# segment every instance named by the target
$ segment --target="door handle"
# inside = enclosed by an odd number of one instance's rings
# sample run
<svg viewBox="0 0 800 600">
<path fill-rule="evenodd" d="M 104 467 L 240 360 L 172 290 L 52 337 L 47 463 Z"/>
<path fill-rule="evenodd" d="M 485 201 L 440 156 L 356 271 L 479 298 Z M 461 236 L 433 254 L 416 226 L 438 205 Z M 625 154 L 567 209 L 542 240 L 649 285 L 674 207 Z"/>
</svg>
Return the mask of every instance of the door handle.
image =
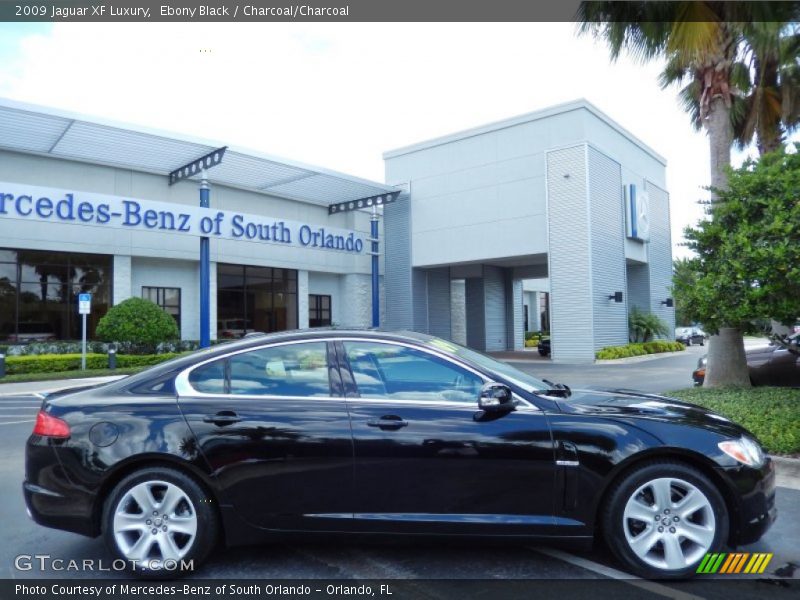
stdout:
<svg viewBox="0 0 800 600">
<path fill-rule="evenodd" d="M 213 415 L 207 415 L 203 417 L 203 422 L 207 423 L 211 423 L 222 426 L 236 423 L 242 420 L 234 411 L 221 411 Z"/>
<path fill-rule="evenodd" d="M 383 430 L 397 430 L 408 425 L 408 422 L 403 420 L 401 417 L 394 415 L 387 415 L 377 419 L 368 421 L 367 424 L 372 427 L 377 427 Z"/>
</svg>

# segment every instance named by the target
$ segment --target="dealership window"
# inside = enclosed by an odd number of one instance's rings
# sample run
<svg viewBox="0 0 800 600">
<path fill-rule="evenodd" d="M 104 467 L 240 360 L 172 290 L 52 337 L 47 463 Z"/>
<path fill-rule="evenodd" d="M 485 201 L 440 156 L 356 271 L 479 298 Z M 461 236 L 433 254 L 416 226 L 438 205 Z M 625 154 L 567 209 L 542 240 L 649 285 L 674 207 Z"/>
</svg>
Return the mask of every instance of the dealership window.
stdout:
<svg viewBox="0 0 800 600">
<path fill-rule="evenodd" d="M 180 288 L 142 286 L 142 298 L 152 301 L 174 318 L 180 332 L 181 324 L 181 292 Z"/>
<path fill-rule="evenodd" d="M 309 327 L 316 327 L 330 326 L 332 324 L 331 317 L 331 295 L 326 295 L 309 294 Z"/>
<path fill-rule="evenodd" d="M 0 249 L 0 340 L 7 342 L 22 342 L 56 340 L 78 340 L 81 336 L 81 319 L 77 312 L 77 298 L 80 293 L 92 293 L 91 313 L 87 318 L 87 335 L 92 340 L 98 320 L 107 312 L 111 302 L 112 256 L 106 255 L 28 250 Z"/>
<path fill-rule="evenodd" d="M 237 338 L 253 331 L 270 332 L 298 328 L 297 304 L 297 271 L 288 269 L 226 264 L 217 264 L 217 338 Z"/>
</svg>

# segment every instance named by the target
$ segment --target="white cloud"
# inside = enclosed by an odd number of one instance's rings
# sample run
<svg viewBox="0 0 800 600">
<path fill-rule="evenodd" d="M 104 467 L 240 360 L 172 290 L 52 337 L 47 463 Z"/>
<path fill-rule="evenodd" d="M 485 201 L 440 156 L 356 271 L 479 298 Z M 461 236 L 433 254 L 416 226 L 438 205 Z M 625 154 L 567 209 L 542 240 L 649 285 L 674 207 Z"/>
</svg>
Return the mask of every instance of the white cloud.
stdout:
<svg viewBox="0 0 800 600">
<path fill-rule="evenodd" d="M 93 115 L 220 140 L 382 181 L 383 177 L 382 151 L 584 96 L 667 158 L 674 243 L 680 242 L 682 228 L 703 214 L 696 203 L 709 179 L 706 135 L 692 131 L 688 118 L 678 107 L 674 90 L 661 91 L 656 82 L 659 65 L 638 65 L 624 57 L 612 65 L 605 46 L 588 38 L 576 38 L 572 23 L 468 24 L 195 24 L 55 24 L 45 35 L 26 35 L 15 54 L 0 61 L 0 95 Z M 687 250 L 675 247 L 675 256 L 684 255 Z"/>
</svg>

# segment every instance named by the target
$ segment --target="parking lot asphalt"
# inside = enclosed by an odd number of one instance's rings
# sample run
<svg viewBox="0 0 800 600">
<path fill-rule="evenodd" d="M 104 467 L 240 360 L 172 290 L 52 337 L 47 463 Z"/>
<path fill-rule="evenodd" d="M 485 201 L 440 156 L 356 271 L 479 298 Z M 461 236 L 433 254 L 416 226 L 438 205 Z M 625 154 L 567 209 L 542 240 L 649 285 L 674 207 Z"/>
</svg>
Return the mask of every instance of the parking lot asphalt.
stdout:
<svg viewBox="0 0 800 600">
<path fill-rule="evenodd" d="M 660 393 L 693 386 L 691 375 L 698 361 L 707 351 L 707 347 L 693 346 L 682 352 L 644 362 L 620 364 L 589 364 L 579 365 L 554 363 L 546 359 L 540 359 L 537 354 L 531 352 L 528 360 L 512 359 L 508 361 L 515 367 L 537 377 L 565 384 L 575 389 L 598 388 L 622 388 L 635 389 L 652 393 Z"/>
<path fill-rule="evenodd" d="M 438 542 L 407 541 L 372 543 L 337 538 L 313 542 L 281 542 L 263 546 L 221 550 L 212 555 L 197 577 L 228 579 L 242 578 L 307 579 L 539 579 L 562 580 L 629 578 L 610 557 L 600 544 L 593 550 L 580 551 L 567 548 L 538 548 L 525 543 L 487 545 L 480 541 Z M 17 385 L 13 396 L 0 387 L 0 513 L 4 542 L 0 547 L 0 578 L 30 579 L 43 578 L 82 578 L 85 573 L 48 569 L 19 570 L 14 564 L 17 556 L 46 554 L 53 558 L 112 562 L 112 558 L 102 541 L 37 526 L 26 515 L 20 486 L 24 476 L 24 445 L 41 402 L 41 396 L 22 392 Z M 574 387 L 638 387 L 646 391 L 661 392 L 687 386 L 687 377 L 704 348 L 689 348 L 685 356 L 674 356 L 639 364 L 573 366 L 542 363 L 514 365 L 537 375 L 564 382 Z M 781 584 L 788 584 L 787 578 L 777 578 L 775 571 L 782 568 L 799 586 L 800 568 L 795 571 L 792 565 L 800 565 L 800 491 L 779 487 L 777 499 L 779 521 L 760 542 L 738 550 L 748 552 L 773 552 L 775 556 L 765 579 L 781 579 Z M 685 591 L 680 584 L 670 584 L 666 590 L 657 588 L 654 594 L 678 597 Z M 711 588 L 703 588 L 702 597 L 732 597 L 730 591 L 717 593 Z M 755 595 L 771 593 L 771 587 L 762 583 L 763 587 L 747 588 Z M 92 578 L 119 577 L 115 572 L 94 572 Z"/>
</svg>

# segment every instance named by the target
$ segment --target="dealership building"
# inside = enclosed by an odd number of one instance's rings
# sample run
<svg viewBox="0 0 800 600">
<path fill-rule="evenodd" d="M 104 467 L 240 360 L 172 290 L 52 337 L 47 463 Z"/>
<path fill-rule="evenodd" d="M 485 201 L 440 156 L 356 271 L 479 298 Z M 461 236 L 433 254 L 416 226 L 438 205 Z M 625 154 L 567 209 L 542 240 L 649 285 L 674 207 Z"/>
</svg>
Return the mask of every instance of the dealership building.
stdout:
<svg viewBox="0 0 800 600">
<path fill-rule="evenodd" d="M 627 313 L 634 307 L 657 314 L 672 327 L 670 224 L 663 158 L 586 101 L 578 101 L 387 152 L 385 184 L 248 150 L 0 99 L 0 345 L 27 340 L 80 338 L 77 294 L 92 293 L 89 337 L 107 308 L 132 296 L 151 299 L 176 318 L 183 339 L 199 339 L 201 282 L 198 239 L 209 239 L 209 325 L 212 337 L 235 337 L 252 330 L 270 331 L 330 325 L 368 327 L 373 323 L 372 270 L 376 238 L 380 325 L 427 332 L 486 351 L 522 350 L 526 331 L 550 330 L 555 361 L 591 362 L 596 348 L 628 342 Z M 198 191 L 204 172 L 210 189 L 210 206 L 200 207 Z M 377 238 L 370 232 L 373 215 L 380 216 Z"/>
</svg>

